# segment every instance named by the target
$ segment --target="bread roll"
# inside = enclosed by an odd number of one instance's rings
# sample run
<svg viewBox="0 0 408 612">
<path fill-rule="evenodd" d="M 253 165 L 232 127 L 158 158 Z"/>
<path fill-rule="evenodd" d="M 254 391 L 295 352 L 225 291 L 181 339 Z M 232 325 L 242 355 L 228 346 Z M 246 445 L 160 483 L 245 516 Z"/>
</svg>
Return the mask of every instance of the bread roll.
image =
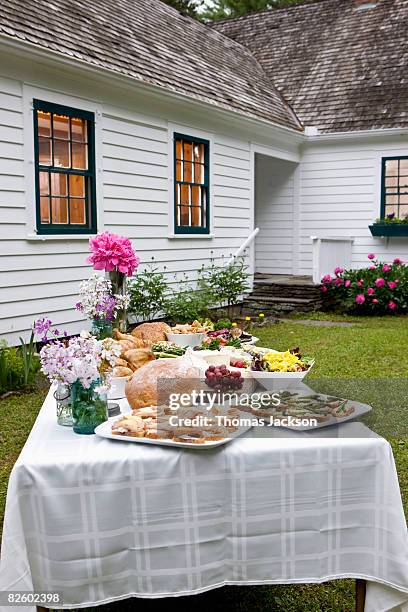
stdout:
<svg viewBox="0 0 408 612">
<path fill-rule="evenodd" d="M 142 346 L 146 347 L 150 347 L 154 344 L 158 342 L 167 340 L 166 332 L 167 333 L 171 332 L 171 328 L 167 324 L 163 322 L 155 322 L 151 323 L 145 323 L 140 325 L 133 329 L 132 335 L 137 341 L 142 342 Z"/>
<path fill-rule="evenodd" d="M 120 366 L 116 366 L 112 371 L 112 376 L 115 377 L 125 377 L 130 376 L 133 374 L 133 370 L 127 367 Z"/>
</svg>

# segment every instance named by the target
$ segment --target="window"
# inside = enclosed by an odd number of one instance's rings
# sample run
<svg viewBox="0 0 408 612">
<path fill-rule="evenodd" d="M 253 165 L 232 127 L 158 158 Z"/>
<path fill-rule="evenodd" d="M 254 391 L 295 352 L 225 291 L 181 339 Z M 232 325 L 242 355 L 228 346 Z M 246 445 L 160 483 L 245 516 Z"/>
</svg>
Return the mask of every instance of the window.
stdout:
<svg viewBox="0 0 408 612">
<path fill-rule="evenodd" d="M 382 188 L 381 217 L 384 218 L 389 214 L 394 213 L 396 218 L 404 218 L 408 213 L 408 157 L 388 157 L 382 159 Z"/>
<path fill-rule="evenodd" d="M 93 113 L 78 110 L 45 102 L 34 100 L 34 131 L 37 233 L 42 234 L 65 234 L 96 233 L 95 165 L 94 158 L 94 117 Z"/>
<path fill-rule="evenodd" d="M 175 177 L 175 234 L 209 234 L 209 141 L 174 133 L 174 161 L 175 167 L 174 171 Z"/>
</svg>

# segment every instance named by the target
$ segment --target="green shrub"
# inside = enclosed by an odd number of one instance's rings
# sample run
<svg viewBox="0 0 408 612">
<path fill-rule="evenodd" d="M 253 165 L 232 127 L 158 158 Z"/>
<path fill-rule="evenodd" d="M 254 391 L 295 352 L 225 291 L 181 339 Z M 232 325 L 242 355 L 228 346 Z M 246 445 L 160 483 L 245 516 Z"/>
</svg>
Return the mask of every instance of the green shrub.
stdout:
<svg viewBox="0 0 408 612">
<path fill-rule="evenodd" d="M 185 279 L 179 284 L 183 286 L 182 291 L 172 290 L 165 300 L 164 311 L 166 319 L 173 324 L 178 323 L 190 323 L 195 320 L 205 318 L 209 313 L 209 309 L 212 305 L 212 295 L 200 289 L 195 288 Z"/>
<path fill-rule="evenodd" d="M 216 266 L 212 260 L 210 267 L 203 267 L 200 273 L 199 285 L 202 290 L 210 296 L 210 300 L 213 305 L 219 304 L 222 307 L 227 307 L 228 316 L 231 318 L 231 307 L 237 303 L 241 295 L 250 289 L 248 282 L 249 276 L 244 258 L 241 257 L 236 259 L 228 266 Z"/>
<path fill-rule="evenodd" d="M 335 269 L 333 278 L 330 274 L 323 277 L 321 290 L 335 308 L 358 314 L 373 315 L 379 315 L 397 313 L 403 313 L 408 311 L 408 267 L 398 257 L 390 265 L 375 259 L 375 254 L 371 253 L 367 256 L 371 261 L 371 265 L 367 268 L 352 270 Z"/>
<path fill-rule="evenodd" d="M 158 316 L 164 309 L 166 299 L 167 285 L 165 278 L 164 272 L 159 272 L 152 264 L 143 272 L 138 274 L 132 278 L 128 285 L 130 300 L 129 312 L 145 320 L 151 320 Z"/>
<path fill-rule="evenodd" d="M 7 346 L 6 341 L 0 342 L 0 395 L 9 391 L 13 391 L 22 389 L 26 386 L 33 386 L 36 375 L 39 370 L 39 362 L 38 358 L 34 358 L 32 362 L 31 370 L 28 374 L 27 383 L 25 381 L 26 376 L 25 374 L 24 359 L 19 349 Z"/>
</svg>

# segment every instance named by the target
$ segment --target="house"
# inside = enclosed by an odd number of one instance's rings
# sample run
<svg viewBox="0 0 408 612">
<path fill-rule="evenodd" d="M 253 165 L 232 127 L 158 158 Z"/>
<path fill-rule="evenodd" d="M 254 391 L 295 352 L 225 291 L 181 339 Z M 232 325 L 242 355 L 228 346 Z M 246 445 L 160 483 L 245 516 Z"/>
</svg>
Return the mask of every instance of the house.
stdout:
<svg viewBox="0 0 408 612">
<path fill-rule="evenodd" d="M 318 277 L 329 266 L 344 262 L 354 266 L 365 265 L 369 250 L 387 259 L 408 256 L 408 239 L 372 237 L 368 226 L 379 214 L 408 212 L 405 191 L 408 121 L 405 105 L 407 44 L 404 24 L 408 11 L 405 0 L 381 0 L 366 3 L 356 0 L 328 0 L 250 15 L 211 27 L 191 20 L 158 0 L 119 1 L 45 0 L 29 3 L 22 0 L 2 0 L 0 22 L 0 336 L 13 343 L 28 331 L 34 318 L 45 314 L 74 333 L 84 325 L 74 307 L 79 282 L 91 272 L 85 262 L 90 235 L 107 229 L 130 237 L 144 265 L 154 257 L 158 266 L 165 266 L 171 282 L 185 272 L 192 280 L 201 264 L 214 257 L 217 262 L 238 250 L 258 226 L 261 230 L 249 247 L 248 262 L 252 272 Z"/>
</svg>

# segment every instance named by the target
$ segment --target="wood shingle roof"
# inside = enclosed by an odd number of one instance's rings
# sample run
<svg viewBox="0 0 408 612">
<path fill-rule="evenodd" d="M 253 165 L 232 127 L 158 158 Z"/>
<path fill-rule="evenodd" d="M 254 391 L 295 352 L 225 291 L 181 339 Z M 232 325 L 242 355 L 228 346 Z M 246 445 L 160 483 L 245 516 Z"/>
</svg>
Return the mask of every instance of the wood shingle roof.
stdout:
<svg viewBox="0 0 408 612">
<path fill-rule="evenodd" d="M 0 13 L 0 36 L 11 37 L 126 76 L 227 110 L 299 130 L 302 126 L 294 113 L 286 103 L 258 62 L 247 49 L 216 31 L 179 13 L 159 0 L 37 0 L 1 0 Z"/>
<path fill-rule="evenodd" d="M 408 127 L 408 0 L 378 0 L 375 8 L 357 9 L 354 0 L 322 0 L 279 10 L 270 10 L 216 23 L 212 27 L 247 47 L 261 64 L 273 83 L 282 93 L 305 126 L 315 126 L 324 132 L 329 132 Z"/>
</svg>

